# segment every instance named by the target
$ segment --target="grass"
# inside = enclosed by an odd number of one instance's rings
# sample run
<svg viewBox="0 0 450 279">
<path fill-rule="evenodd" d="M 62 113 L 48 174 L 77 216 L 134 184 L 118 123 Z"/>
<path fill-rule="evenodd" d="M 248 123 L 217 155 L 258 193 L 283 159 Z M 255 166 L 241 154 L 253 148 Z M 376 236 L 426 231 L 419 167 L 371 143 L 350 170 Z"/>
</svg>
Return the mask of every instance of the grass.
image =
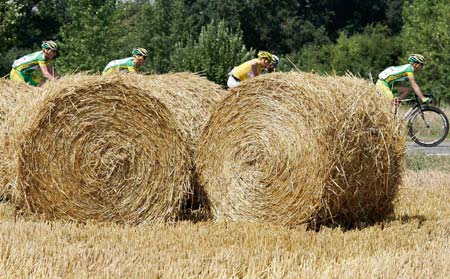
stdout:
<svg viewBox="0 0 450 279">
<path fill-rule="evenodd" d="M 5 278 L 446 278 L 450 271 L 449 253 L 450 249 L 450 176 L 448 159 L 437 157 L 408 156 L 406 174 L 396 202 L 395 216 L 391 219 L 373 226 L 347 231 L 337 228 L 323 228 L 318 232 L 308 231 L 303 227 L 292 229 L 262 224 L 199 222 L 201 223 L 181 222 L 170 225 L 153 225 L 125 226 L 108 223 L 99 224 L 91 223 L 85 225 L 59 222 L 42 222 L 33 217 L 16 216 L 10 204 L 0 203 L 0 267 Z"/>
<path fill-rule="evenodd" d="M 411 170 L 415 171 L 428 170 L 433 170 L 446 172 L 450 173 L 450 156 L 436 156 L 421 154 L 416 154 L 407 156 L 406 161 L 406 167 Z"/>
</svg>

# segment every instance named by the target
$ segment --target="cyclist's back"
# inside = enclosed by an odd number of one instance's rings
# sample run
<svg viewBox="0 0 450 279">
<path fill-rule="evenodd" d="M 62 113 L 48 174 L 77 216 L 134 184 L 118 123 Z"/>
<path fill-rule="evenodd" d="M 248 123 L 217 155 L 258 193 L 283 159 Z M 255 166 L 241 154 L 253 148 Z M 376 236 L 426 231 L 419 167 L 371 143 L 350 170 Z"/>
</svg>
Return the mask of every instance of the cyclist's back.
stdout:
<svg viewBox="0 0 450 279">
<path fill-rule="evenodd" d="M 396 82 L 404 81 L 405 80 L 410 76 L 414 76 L 414 69 L 411 64 L 404 64 L 406 65 L 394 66 L 388 67 L 388 68 L 382 71 L 379 75 L 379 79 L 385 82 L 389 85 L 391 86 Z"/>
<path fill-rule="evenodd" d="M 135 66 L 134 64 L 133 57 L 129 57 L 127 58 L 119 59 L 111 61 L 107 64 L 103 72 L 104 75 L 110 73 L 119 71 L 120 72 L 136 72 Z"/>
<path fill-rule="evenodd" d="M 115 72 L 119 72 L 138 73 L 140 67 L 144 64 L 145 60 L 148 55 L 148 51 L 143 48 L 134 48 L 132 51 L 132 57 L 129 57 L 121 59 L 114 60 L 108 63 L 103 71 L 102 75 L 106 75 Z"/>
</svg>

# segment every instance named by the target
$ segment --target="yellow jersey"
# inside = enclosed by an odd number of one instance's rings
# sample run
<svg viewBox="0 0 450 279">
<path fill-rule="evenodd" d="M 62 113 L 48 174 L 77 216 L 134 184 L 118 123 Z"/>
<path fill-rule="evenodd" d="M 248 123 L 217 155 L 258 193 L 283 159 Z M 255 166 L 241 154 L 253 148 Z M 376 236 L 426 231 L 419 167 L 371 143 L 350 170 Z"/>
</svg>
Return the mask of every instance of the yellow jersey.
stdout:
<svg viewBox="0 0 450 279">
<path fill-rule="evenodd" d="M 256 58 L 254 59 L 253 59 L 243 63 L 232 70 L 231 74 L 235 77 L 241 81 L 247 79 L 251 77 L 253 77 L 252 65 L 257 62 L 257 69 L 258 75 L 262 73 L 262 67 L 259 63 L 260 59 Z"/>
</svg>

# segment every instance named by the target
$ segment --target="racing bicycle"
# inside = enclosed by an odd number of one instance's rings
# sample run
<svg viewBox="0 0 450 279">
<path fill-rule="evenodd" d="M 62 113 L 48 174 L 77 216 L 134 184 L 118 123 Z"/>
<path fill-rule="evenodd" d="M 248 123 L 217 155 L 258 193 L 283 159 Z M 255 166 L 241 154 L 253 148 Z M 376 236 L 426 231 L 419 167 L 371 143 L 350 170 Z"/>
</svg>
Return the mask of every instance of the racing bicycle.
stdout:
<svg viewBox="0 0 450 279">
<path fill-rule="evenodd" d="M 446 139 L 449 131 L 449 122 L 447 117 L 443 111 L 437 107 L 431 104 L 422 104 L 415 93 L 413 98 L 403 99 L 401 102 L 402 105 L 407 104 L 411 107 L 402 115 L 402 120 L 407 121 L 408 134 L 415 143 L 421 146 L 428 147 L 433 147 L 438 145 Z M 426 97 L 433 99 L 433 96 L 429 94 L 425 94 Z M 396 110 L 396 114 L 398 114 L 398 110 Z"/>
</svg>

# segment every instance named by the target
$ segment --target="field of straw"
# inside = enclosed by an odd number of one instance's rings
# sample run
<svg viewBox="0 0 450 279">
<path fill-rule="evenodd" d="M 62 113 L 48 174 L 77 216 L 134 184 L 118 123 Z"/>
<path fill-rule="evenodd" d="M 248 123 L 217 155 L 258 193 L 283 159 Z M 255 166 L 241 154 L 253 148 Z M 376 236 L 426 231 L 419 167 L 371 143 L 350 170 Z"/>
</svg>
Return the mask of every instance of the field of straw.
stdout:
<svg viewBox="0 0 450 279">
<path fill-rule="evenodd" d="M 0 201 L 0 278 L 447 278 L 450 273 L 450 157 L 405 156 L 401 124 L 393 119 L 388 105 L 362 80 L 352 77 L 322 77 L 301 73 L 267 75 L 243 83 L 238 89 L 226 94 L 215 85 L 195 75 L 182 73 L 157 76 L 130 77 L 121 75 L 106 77 L 80 75 L 70 76 L 36 91 L 7 82 L 1 89 L 0 114 L 1 190 L 4 194 Z M 192 204 L 200 203 L 200 213 L 186 213 L 187 200 L 195 194 Z"/>
<path fill-rule="evenodd" d="M 180 222 L 173 225 L 148 225 L 132 226 L 107 223 L 98 224 L 92 223 L 82 225 L 62 222 L 44 222 L 28 217 L 15 216 L 11 204 L 0 203 L 0 265 L 2 278 L 447 278 L 450 273 L 449 253 L 450 249 L 450 158 L 409 158 L 409 165 L 395 205 L 395 215 L 390 219 L 372 226 L 344 231 L 338 228 L 323 228 L 318 232 L 308 231 L 303 227 L 293 229 L 272 225 L 226 222 Z M 430 167 L 420 165 L 424 159 L 428 160 Z"/>
</svg>

